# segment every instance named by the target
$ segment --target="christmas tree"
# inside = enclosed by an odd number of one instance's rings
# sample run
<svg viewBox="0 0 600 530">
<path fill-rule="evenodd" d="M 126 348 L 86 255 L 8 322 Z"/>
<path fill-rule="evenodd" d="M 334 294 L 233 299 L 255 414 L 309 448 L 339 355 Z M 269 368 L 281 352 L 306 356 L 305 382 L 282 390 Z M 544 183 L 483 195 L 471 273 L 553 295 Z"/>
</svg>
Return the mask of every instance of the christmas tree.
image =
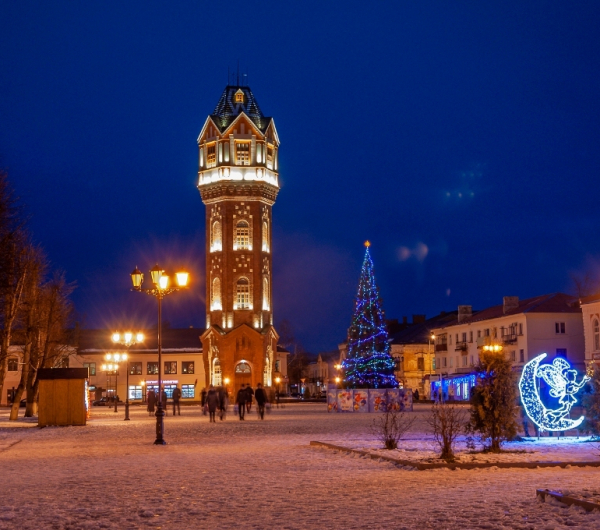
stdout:
<svg viewBox="0 0 600 530">
<path fill-rule="evenodd" d="M 395 363 L 389 352 L 388 334 L 381 302 L 375 280 L 372 261 L 369 251 L 370 244 L 367 240 L 365 256 L 362 267 L 357 296 L 351 325 L 348 331 L 347 344 L 347 356 L 342 365 L 345 372 L 345 385 L 352 388 L 395 388 L 399 386 L 394 374 Z"/>
</svg>

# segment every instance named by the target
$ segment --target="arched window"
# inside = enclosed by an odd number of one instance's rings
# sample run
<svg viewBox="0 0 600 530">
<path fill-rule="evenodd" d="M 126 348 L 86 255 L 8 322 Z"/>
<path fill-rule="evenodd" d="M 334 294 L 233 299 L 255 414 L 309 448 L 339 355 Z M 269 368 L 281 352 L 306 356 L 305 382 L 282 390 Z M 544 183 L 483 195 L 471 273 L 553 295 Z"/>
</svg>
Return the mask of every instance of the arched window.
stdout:
<svg viewBox="0 0 600 530">
<path fill-rule="evenodd" d="M 222 310 L 221 293 L 221 281 L 219 277 L 214 278 L 212 283 L 211 302 L 211 310 Z"/>
<path fill-rule="evenodd" d="M 593 321 L 594 346 L 594 351 L 599 351 L 600 349 L 600 325 L 599 320 L 595 318 Z"/>
<path fill-rule="evenodd" d="M 242 277 L 237 281 L 236 286 L 236 309 L 250 309 L 250 288 L 249 279 Z"/>
<path fill-rule="evenodd" d="M 213 361 L 213 371 L 212 384 L 215 386 L 221 386 L 222 384 L 222 374 L 221 370 L 220 361 L 217 357 Z"/>
<path fill-rule="evenodd" d="M 234 250 L 251 250 L 250 235 L 250 229 L 248 221 L 239 221 L 236 226 L 235 233 Z"/>
<path fill-rule="evenodd" d="M 269 237 L 268 222 L 267 220 L 263 220 L 262 227 L 262 250 L 266 252 L 270 252 L 269 245 Z"/>
<path fill-rule="evenodd" d="M 264 276 L 263 279 L 263 310 L 269 311 L 270 309 L 269 281 L 267 277 L 267 276 Z"/>
<path fill-rule="evenodd" d="M 265 361 L 265 366 L 263 376 L 263 385 L 266 387 L 271 386 L 270 373 L 271 373 L 270 360 L 268 356 L 266 356 Z"/>
<path fill-rule="evenodd" d="M 212 223 L 211 232 L 211 240 L 210 251 L 213 252 L 222 250 L 222 232 L 221 225 L 220 221 L 216 221 Z"/>
<path fill-rule="evenodd" d="M 251 369 L 250 365 L 246 362 L 242 361 L 236 365 L 235 372 L 236 373 L 244 374 L 248 374 L 251 373 Z"/>
</svg>

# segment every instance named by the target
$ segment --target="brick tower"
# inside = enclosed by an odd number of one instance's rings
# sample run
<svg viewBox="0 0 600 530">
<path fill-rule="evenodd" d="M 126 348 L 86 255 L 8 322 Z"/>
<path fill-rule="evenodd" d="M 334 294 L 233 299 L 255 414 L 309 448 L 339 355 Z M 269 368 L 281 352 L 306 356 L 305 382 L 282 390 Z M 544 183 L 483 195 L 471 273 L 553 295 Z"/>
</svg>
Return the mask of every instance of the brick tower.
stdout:
<svg viewBox="0 0 600 530">
<path fill-rule="evenodd" d="M 278 154 L 279 140 L 273 119 L 263 115 L 249 86 L 229 86 L 225 88 L 213 113 L 208 116 L 198 138 L 199 154 L 198 188 L 206 210 L 206 330 L 202 337 L 206 384 L 223 385 L 235 393 L 242 384 L 272 386 L 273 361 L 278 336 L 273 326 L 271 242 L 272 226 L 272 208 L 278 192 Z"/>
</svg>

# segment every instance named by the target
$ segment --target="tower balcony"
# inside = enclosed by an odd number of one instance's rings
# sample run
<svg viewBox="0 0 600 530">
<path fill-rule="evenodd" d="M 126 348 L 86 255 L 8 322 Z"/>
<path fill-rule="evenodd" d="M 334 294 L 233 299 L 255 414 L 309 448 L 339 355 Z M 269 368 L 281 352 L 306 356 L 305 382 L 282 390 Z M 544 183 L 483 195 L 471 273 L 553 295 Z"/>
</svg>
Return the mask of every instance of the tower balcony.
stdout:
<svg viewBox="0 0 600 530">
<path fill-rule="evenodd" d="M 265 182 L 278 188 L 278 173 L 264 167 L 242 166 L 222 166 L 215 168 L 208 169 L 199 172 L 198 187 L 224 181 L 239 182 L 243 181 L 254 182 Z"/>
</svg>

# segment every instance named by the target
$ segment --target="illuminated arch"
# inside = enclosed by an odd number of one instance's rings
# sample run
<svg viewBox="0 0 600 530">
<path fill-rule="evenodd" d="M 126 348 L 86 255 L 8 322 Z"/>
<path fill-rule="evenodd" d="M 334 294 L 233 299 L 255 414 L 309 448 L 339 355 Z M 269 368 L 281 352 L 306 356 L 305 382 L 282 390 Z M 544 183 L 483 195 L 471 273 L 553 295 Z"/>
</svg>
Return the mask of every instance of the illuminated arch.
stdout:
<svg viewBox="0 0 600 530">
<path fill-rule="evenodd" d="M 235 309 L 251 309 L 250 296 L 250 281 L 245 277 L 240 277 L 236 283 L 236 300 Z"/>
<path fill-rule="evenodd" d="M 270 301 L 269 280 L 266 274 L 263 278 L 263 306 L 263 310 L 269 311 L 270 309 Z"/>
<path fill-rule="evenodd" d="M 262 227 L 262 250 L 265 252 L 270 252 L 269 237 L 269 225 L 267 220 L 263 218 Z"/>
<path fill-rule="evenodd" d="M 243 220 L 237 222 L 235 229 L 234 244 L 234 250 L 251 250 L 250 226 L 248 222 Z"/>
<path fill-rule="evenodd" d="M 217 220 L 212 223 L 211 230 L 211 238 L 210 251 L 213 252 L 222 250 L 222 230 L 220 221 Z"/>
<path fill-rule="evenodd" d="M 218 357 L 213 360 L 212 381 L 213 386 L 221 386 L 222 384 L 222 374 L 220 362 L 219 358 Z"/>
<path fill-rule="evenodd" d="M 221 287 L 221 281 L 219 277 L 215 277 L 212 282 L 211 297 L 211 310 L 222 310 Z"/>
</svg>

